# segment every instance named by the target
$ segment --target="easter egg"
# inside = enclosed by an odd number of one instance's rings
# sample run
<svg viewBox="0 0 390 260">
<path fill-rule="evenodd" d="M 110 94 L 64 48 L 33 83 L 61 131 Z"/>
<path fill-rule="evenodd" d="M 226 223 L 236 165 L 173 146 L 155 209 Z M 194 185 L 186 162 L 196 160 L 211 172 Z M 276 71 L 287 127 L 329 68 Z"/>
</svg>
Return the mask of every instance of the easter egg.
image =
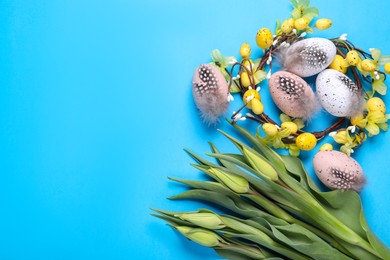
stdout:
<svg viewBox="0 0 390 260">
<path fill-rule="evenodd" d="M 284 54 L 280 55 L 280 59 L 282 63 L 284 68 L 288 71 L 293 73 L 301 77 L 309 77 L 317 74 L 327 68 L 333 60 L 336 54 L 336 48 L 334 44 L 329 40 L 324 38 L 309 38 L 297 42 L 293 44 L 286 50 Z"/>
<path fill-rule="evenodd" d="M 229 88 L 227 83 L 224 77 L 217 67 L 210 64 L 202 64 L 195 70 L 192 81 L 192 91 L 194 100 L 197 107 L 201 111 L 201 116 L 205 122 L 205 123 L 210 125 L 218 123 L 219 119 L 221 115 L 225 114 L 228 106 L 228 102 Z"/>
<path fill-rule="evenodd" d="M 272 98 L 277 107 L 284 113 L 292 117 L 303 118 L 309 118 L 317 109 L 318 105 L 317 100 L 315 96 L 313 91 L 306 81 L 298 76 L 286 71 L 278 71 L 271 76 L 269 80 L 269 90 Z"/>
<path fill-rule="evenodd" d="M 349 190 L 352 189 L 358 191 L 362 189 L 366 181 L 362 168 L 357 161 L 345 154 L 341 152 L 332 150 L 325 150 L 317 153 L 313 160 L 313 164 L 315 172 L 318 177 L 324 185 L 331 189 Z"/>
<path fill-rule="evenodd" d="M 317 76 L 316 83 L 316 90 L 319 101 L 323 108 L 328 112 L 333 115 L 337 117 L 342 117 L 353 116 L 358 113 L 362 111 L 363 107 L 363 101 L 362 97 L 361 92 L 357 86 L 349 77 L 342 73 L 336 70 L 330 69 L 326 69 Z"/>
</svg>

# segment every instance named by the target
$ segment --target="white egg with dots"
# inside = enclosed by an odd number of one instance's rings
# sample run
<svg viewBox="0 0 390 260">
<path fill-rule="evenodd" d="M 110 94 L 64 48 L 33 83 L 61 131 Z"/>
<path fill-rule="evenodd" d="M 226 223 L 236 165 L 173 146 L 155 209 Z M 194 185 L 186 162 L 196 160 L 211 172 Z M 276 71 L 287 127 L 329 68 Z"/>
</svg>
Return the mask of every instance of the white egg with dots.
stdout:
<svg viewBox="0 0 390 260">
<path fill-rule="evenodd" d="M 316 83 L 316 92 L 321 105 L 326 111 L 334 116 L 339 117 L 351 117 L 363 111 L 363 100 L 361 91 L 358 87 L 349 77 L 342 73 L 336 70 L 330 69 L 326 69 L 317 76 Z"/>
</svg>

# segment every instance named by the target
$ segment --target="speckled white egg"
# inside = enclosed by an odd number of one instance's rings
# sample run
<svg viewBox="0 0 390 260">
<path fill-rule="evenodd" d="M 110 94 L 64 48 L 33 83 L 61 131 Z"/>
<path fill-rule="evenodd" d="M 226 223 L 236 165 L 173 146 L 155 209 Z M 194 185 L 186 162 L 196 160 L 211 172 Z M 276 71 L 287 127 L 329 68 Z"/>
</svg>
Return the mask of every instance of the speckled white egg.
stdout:
<svg viewBox="0 0 390 260">
<path fill-rule="evenodd" d="M 345 154 L 341 152 L 333 150 L 329 151 L 321 151 L 316 154 L 313 160 L 313 164 L 315 172 L 318 177 L 324 185 L 331 189 L 349 190 L 352 189 L 357 191 L 361 190 L 366 182 L 366 179 L 362 168 L 357 161 Z"/>
<path fill-rule="evenodd" d="M 201 117 L 202 117 L 206 124 L 211 125 L 218 123 L 221 115 L 225 114 L 228 106 L 228 102 L 229 88 L 227 83 L 224 77 L 220 71 L 214 66 L 210 64 L 202 64 L 195 70 L 192 81 L 192 91 L 195 103 L 201 113 Z"/>
<path fill-rule="evenodd" d="M 286 70 L 295 74 L 301 77 L 309 77 L 317 74 L 327 68 L 333 60 L 336 55 L 336 46 L 330 40 L 323 38 L 308 38 L 297 42 L 291 45 L 286 51 L 284 55 L 282 55 L 281 60 L 283 65 Z"/>
<path fill-rule="evenodd" d="M 286 71 L 280 71 L 275 73 L 270 77 L 269 82 L 269 90 L 272 98 L 277 107 L 283 112 L 288 115 L 292 117 L 304 118 L 308 118 L 317 110 L 318 104 L 317 100 L 314 93 L 312 89 L 305 80 L 294 74 Z"/>
<path fill-rule="evenodd" d="M 328 112 L 333 115 L 337 117 L 343 117 L 352 116 L 362 111 L 362 96 L 361 92 L 357 86 L 349 77 L 342 73 L 336 70 L 330 69 L 326 69 L 317 76 L 316 83 L 316 90 L 319 101 L 323 108 Z"/>
</svg>

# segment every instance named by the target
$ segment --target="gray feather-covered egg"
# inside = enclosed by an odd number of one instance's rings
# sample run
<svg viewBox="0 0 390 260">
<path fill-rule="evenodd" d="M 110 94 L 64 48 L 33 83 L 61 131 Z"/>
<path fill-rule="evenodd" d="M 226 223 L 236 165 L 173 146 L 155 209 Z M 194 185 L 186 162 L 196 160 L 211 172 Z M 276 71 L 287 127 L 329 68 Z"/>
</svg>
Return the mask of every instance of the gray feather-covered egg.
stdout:
<svg viewBox="0 0 390 260">
<path fill-rule="evenodd" d="M 366 179 L 362 168 L 357 161 L 342 152 L 332 150 L 330 151 L 321 151 L 316 154 L 313 160 L 313 164 L 315 172 L 318 177 L 324 185 L 331 189 L 350 190 L 350 189 L 360 191 L 366 183 Z"/>
<path fill-rule="evenodd" d="M 349 77 L 342 73 L 336 70 L 330 69 L 326 69 L 320 73 L 317 77 L 316 82 L 316 90 L 319 101 L 323 108 L 329 113 L 337 117 L 342 117 L 353 116 L 362 111 L 363 107 L 363 100 L 361 92 L 357 86 Z"/>
<path fill-rule="evenodd" d="M 294 74 L 289 72 L 283 71 L 278 71 L 271 76 L 269 80 L 269 90 L 272 98 L 277 107 L 283 112 L 288 115 L 292 117 L 305 118 L 305 119 L 311 117 L 313 113 L 317 110 L 318 106 L 319 106 L 315 95 L 312 89 L 305 80 Z"/>
<path fill-rule="evenodd" d="M 224 77 L 220 71 L 214 66 L 210 64 L 202 64 L 195 70 L 192 81 L 192 91 L 195 103 L 201 113 L 201 116 L 207 125 L 217 124 L 221 115 L 225 114 L 228 106 L 228 102 L 229 88 L 227 83 Z"/>
<path fill-rule="evenodd" d="M 336 55 L 336 46 L 330 40 L 323 38 L 309 38 L 297 42 L 291 45 L 285 52 L 282 56 L 281 59 L 283 66 L 286 70 L 295 74 L 301 77 L 309 77 L 317 74 L 322 71 L 330 65 Z"/>
</svg>

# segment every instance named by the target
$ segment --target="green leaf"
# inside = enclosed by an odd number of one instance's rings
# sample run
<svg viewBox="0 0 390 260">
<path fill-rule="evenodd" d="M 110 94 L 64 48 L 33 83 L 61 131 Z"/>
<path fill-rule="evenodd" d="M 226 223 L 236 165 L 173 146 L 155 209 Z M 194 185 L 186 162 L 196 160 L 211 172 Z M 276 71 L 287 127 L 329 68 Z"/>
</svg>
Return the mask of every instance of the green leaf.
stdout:
<svg viewBox="0 0 390 260">
<path fill-rule="evenodd" d="M 306 32 L 312 34 L 310 33 L 314 33 L 314 31 L 312 27 L 307 27 L 305 31 Z"/>
<path fill-rule="evenodd" d="M 290 0 L 290 2 L 294 8 L 297 8 L 298 7 L 298 3 L 297 0 Z"/>
<path fill-rule="evenodd" d="M 219 129 L 217 130 L 226 137 L 238 148 L 241 153 L 243 152 L 243 149 L 244 147 L 250 149 L 248 146 L 236 138 Z"/>
<path fill-rule="evenodd" d="M 197 189 L 193 189 L 168 198 L 175 200 L 180 199 L 191 199 L 202 200 L 213 203 L 226 208 L 240 215 L 248 218 L 257 217 L 268 219 L 278 219 L 268 213 L 264 212 L 253 206 L 247 202 L 243 201 L 239 196 L 227 196 L 214 191 L 209 191 Z"/>
<path fill-rule="evenodd" d="M 291 117 L 283 113 L 281 113 L 280 116 L 280 120 L 282 123 L 286 122 L 290 122 L 291 121 Z"/>
<path fill-rule="evenodd" d="M 232 172 L 245 178 L 249 181 L 250 184 L 257 188 L 257 189 L 267 193 L 267 194 L 271 194 L 272 197 L 273 195 L 273 190 L 266 186 L 264 182 L 257 178 L 249 174 L 229 161 L 219 158 L 218 157 L 218 161 L 227 168 L 223 168 L 223 170 Z M 209 144 L 212 148 L 213 153 L 217 154 L 221 154 L 219 150 L 211 143 Z"/>
<path fill-rule="evenodd" d="M 297 19 L 301 17 L 302 13 L 301 14 L 301 9 L 299 8 L 295 8 L 291 13 L 293 19 Z"/>
<path fill-rule="evenodd" d="M 310 3 L 310 0 L 299 0 L 299 4 L 303 6 L 304 7 L 309 7 Z"/>
<path fill-rule="evenodd" d="M 373 92 L 375 91 L 366 91 L 366 96 L 369 98 L 373 97 L 375 93 Z"/>
<path fill-rule="evenodd" d="M 374 80 L 373 84 L 372 82 L 372 87 L 375 92 L 377 92 L 382 95 L 386 95 L 387 90 L 387 86 L 386 85 L 383 81 L 384 80 Z"/>
<path fill-rule="evenodd" d="M 275 34 L 278 35 L 282 33 L 281 26 L 281 21 L 278 19 L 277 18 L 276 25 Z"/>
<path fill-rule="evenodd" d="M 380 131 L 379 127 L 374 123 L 368 122 L 365 128 L 369 133 L 371 135 L 378 135 Z"/>
<path fill-rule="evenodd" d="M 349 156 L 351 156 L 352 150 L 352 148 L 348 145 L 342 145 L 340 148 L 340 152 L 347 154 Z"/>
<path fill-rule="evenodd" d="M 272 232 L 264 226 L 260 225 L 253 221 L 249 223 L 245 220 L 235 217 L 227 215 L 221 215 L 220 218 L 222 222 L 227 226 L 220 231 L 223 231 L 221 232 L 234 230 L 234 232 L 236 232 L 248 234 L 254 234 L 263 239 L 265 242 L 272 243 L 273 237 L 270 236 L 272 236 Z"/>
<path fill-rule="evenodd" d="M 258 138 L 242 127 L 237 124 L 231 124 L 234 128 L 244 136 L 247 140 L 251 142 L 254 147 L 254 149 L 268 159 L 273 166 L 274 166 L 277 171 L 285 171 L 285 168 L 282 160 L 279 154 L 277 153 L 265 144 L 261 142 Z"/>
<path fill-rule="evenodd" d="M 294 119 L 293 121 L 297 126 L 299 130 L 303 128 L 304 128 L 305 125 L 302 119 L 296 118 L 298 119 Z"/>
<path fill-rule="evenodd" d="M 237 59 L 233 56 L 228 56 L 230 57 L 225 57 L 224 59 L 224 63 L 228 65 L 231 65 L 237 62 Z"/>
<path fill-rule="evenodd" d="M 366 231 L 368 239 L 370 243 L 379 253 L 382 257 L 384 259 L 390 259 L 390 249 L 383 244 L 379 239 L 372 231 L 369 227 L 365 218 L 363 210 L 363 208 L 360 213 L 360 221 L 362 225 L 362 228 Z"/>
<path fill-rule="evenodd" d="M 377 61 L 378 60 L 381 58 L 381 51 L 378 49 L 374 48 L 371 50 L 370 51 L 373 59 Z"/>
<path fill-rule="evenodd" d="M 343 247 L 344 247 L 350 252 L 353 259 L 376 260 L 380 260 L 381 258 L 369 252 L 358 246 L 349 244 L 342 240 L 338 241 L 341 243 Z"/>
<path fill-rule="evenodd" d="M 185 152 L 193 159 L 198 163 L 202 165 L 210 166 L 211 167 L 215 167 L 219 165 L 216 164 L 206 160 L 199 156 L 187 149 L 184 149 Z"/>
<path fill-rule="evenodd" d="M 217 49 L 216 49 L 211 52 L 211 57 L 213 61 L 220 64 L 220 66 L 224 68 L 227 67 L 227 64 L 226 64 L 223 56 L 221 52 Z"/>
<path fill-rule="evenodd" d="M 319 15 L 319 12 L 317 8 L 315 7 L 309 7 L 304 9 L 302 17 L 306 17 L 311 20 L 315 17 Z"/>
<path fill-rule="evenodd" d="M 252 258 L 249 259 L 274 259 L 283 260 L 280 258 L 276 258 L 276 254 L 275 253 L 260 246 L 256 244 L 252 243 L 243 242 L 242 240 L 235 239 L 222 234 L 221 233 L 221 237 L 231 245 L 227 245 L 222 248 L 213 248 L 216 250 L 222 250 L 235 251 L 233 250 L 238 248 L 237 253 L 243 254 L 249 256 L 244 259 L 245 260 L 249 258 L 248 257 L 252 257 Z M 243 258 L 233 258 L 236 256 L 232 255 L 234 257 L 232 258 L 225 256 L 229 259 L 241 259 Z M 262 255 L 263 257 L 261 258 L 257 258 L 256 256 Z M 240 251 L 245 250 L 245 253 Z"/>
<path fill-rule="evenodd" d="M 211 182 L 192 180 L 187 180 L 169 177 L 170 180 L 190 186 L 191 188 L 198 189 L 202 189 L 206 190 L 219 192 L 226 195 L 233 195 L 234 193 L 229 189 L 217 182 Z"/>
<path fill-rule="evenodd" d="M 195 227 L 195 225 L 189 222 L 185 221 L 182 220 L 176 217 L 174 217 L 174 212 L 170 212 L 152 208 L 152 210 L 153 210 L 160 214 L 156 214 L 152 213 L 151 215 L 153 216 L 164 220 L 171 224 L 175 225 L 191 226 Z"/>
<path fill-rule="evenodd" d="M 311 259 L 307 257 L 305 255 L 301 254 L 293 249 L 287 247 L 276 242 L 270 243 L 266 241 L 265 241 L 260 237 L 253 234 L 246 234 L 231 232 L 225 232 L 231 236 L 245 239 L 259 244 L 262 246 L 270 249 L 290 259 L 298 260 L 307 259 Z"/>
<path fill-rule="evenodd" d="M 286 147 L 285 146 L 281 139 L 282 138 L 274 138 L 272 145 L 275 149 L 282 148 Z"/>
<path fill-rule="evenodd" d="M 262 176 L 255 170 L 245 162 L 242 160 L 246 160 L 245 159 L 243 156 L 234 154 L 221 154 L 223 153 L 218 154 L 212 153 L 208 153 L 207 155 L 215 158 L 225 160 L 234 164 L 241 167 L 242 168 L 255 175 L 261 178 Z"/>
<path fill-rule="evenodd" d="M 265 71 L 261 70 L 257 70 L 254 74 L 255 78 L 260 82 L 264 80 L 265 78 L 266 80 L 267 74 Z"/>
<path fill-rule="evenodd" d="M 300 226 L 295 224 L 279 226 L 271 226 L 273 233 L 278 240 L 283 243 L 286 244 L 300 252 L 313 258 L 314 259 L 322 260 L 335 259 L 351 259 L 336 249 L 332 247 L 327 243 L 313 233 L 304 228 Z"/>
<path fill-rule="evenodd" d="M 262 208 L 266 210 L 266 211 L 279 218 L 282 220 L 289 222 L 294 221 L 293 217 L 290 215 L 284 210 L 274 203 L 269 199 L 260 194 L 253 195 L 249 194 L 243 194 L 241 196 L 249 199 L 254 202 Z"/>
<path fill-rule="evenodd" d="M 308 174 L 304 168 L 302 162 L 299 158 L 288 156 L 281 156 L 285 164 L 287 170 L 296 177 L 303 186 L 309 191 L 314 190 L 312 191 L 320 192 L 319 188 Z"/>
<path fill-rule="evenodd" d="M 295 145 L 290 145 L 289 148 L 289 154 L 293 157 L 298 157 L 300 154 L 300 149 Z"/>
<path fill-rule="evenodd" d="M 390 55 L 387 56 L 381 56 L 380 59 L 379 59 L 377 64 L 380 66 L 386 65 L 385 64 L 390 62 Z"/>
<path fill-rule="evenodd" d="M 379 128 L 383 130 L 383 131 L 387 131 L 388 129 L 388 124 L 386 123 L 378 123 L 377 126 L 378 124 Z"/>
<path fill-rule="evenodd" d="M 228 259 L 237 260 L 258 259 L 264 259 L 265 257 L 260 250 L 254 251 L 257 249 L 241 246 L 223 246 L 225 247 L 218 248 L 214 248 L 214 249 L 218 255 L 224 258 Z"/>
<path fill-rule="evenodd" d="M 236 84 L 232 84 L 230 87 L 230 93 L 237 93 L 241 92 L 241 90 Z"/>
</svg>

